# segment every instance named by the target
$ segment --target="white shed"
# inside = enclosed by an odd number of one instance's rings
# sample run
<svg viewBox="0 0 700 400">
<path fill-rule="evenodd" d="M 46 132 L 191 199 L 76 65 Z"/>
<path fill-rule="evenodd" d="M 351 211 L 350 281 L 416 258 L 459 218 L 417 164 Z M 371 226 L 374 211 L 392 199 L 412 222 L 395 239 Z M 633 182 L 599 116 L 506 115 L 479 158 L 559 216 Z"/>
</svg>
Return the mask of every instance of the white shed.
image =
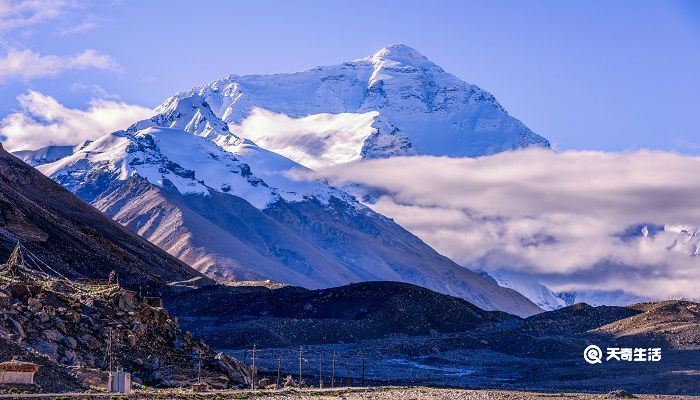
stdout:
<svg viewBox="0 0 700 400">
<path fill-rule="evenodd" d="M 34 375 L 39 369 L 39 365 L 29 362 L 24 362 L 16 360 L 11 360 L 0 363 L 0 384 L 34 384 Z"/>
<path fill-rule="evenodd" d="M 118 371 L 116 372 L 110 372 L 108 382 L 108 391 L 110 392 L 128 394 L 131 392 L 131 374 L 127 372 Z"/>
</svg>

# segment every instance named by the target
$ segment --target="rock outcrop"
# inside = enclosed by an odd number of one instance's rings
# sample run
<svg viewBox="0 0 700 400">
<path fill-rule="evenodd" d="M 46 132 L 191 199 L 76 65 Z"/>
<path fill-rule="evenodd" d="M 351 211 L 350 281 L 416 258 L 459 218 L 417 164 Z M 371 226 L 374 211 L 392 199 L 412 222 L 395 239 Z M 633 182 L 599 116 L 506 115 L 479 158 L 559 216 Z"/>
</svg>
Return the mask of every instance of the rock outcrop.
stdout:
<svg viewBox="0 0 700 400">
<path fill-rule="evenodd" d="M 151 306 L 134 292 L 117 288 L 95 295 L 61 290 L 49 290 L 40 286 L 10 285 L 0 289 L 0 340 L 4 345 L 15 347 L 12 357 L 29 354 L 44 367 L 63 369 L 66 374 L 74 377 L 72 385 L 66 385 L 66 389 L 80 385 L 84 387 L 103 386 L 109 369 L 123 368 L 131 372 L 135 382 L 150 386 L 167 387 L 187 386 L 196 382 L 201 357 L 202 379 L 213 387 L 228 387 L 250 382 L 247 368 L 232 358 L 215 352 L 208 346 L 180 328 L 176 320 L 164 308 Z"/>
</svg>

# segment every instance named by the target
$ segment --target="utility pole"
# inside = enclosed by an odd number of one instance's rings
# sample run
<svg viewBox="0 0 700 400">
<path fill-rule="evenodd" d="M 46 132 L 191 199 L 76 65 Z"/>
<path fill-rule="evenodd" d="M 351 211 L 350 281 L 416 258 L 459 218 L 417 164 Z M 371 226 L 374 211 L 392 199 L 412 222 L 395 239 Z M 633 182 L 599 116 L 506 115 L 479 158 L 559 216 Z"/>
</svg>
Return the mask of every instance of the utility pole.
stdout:
<svg viewBox="0 0 700 400">
<path fill-rule="evenodd" d="M 302 381 L 302 359 L 303 347 L 300 347 L 299 352 L 299 387 L 301 387 Z"/>
<path fill-rule="evenodd" d="M 365 357 L 363 353 L 362 358 L 362 385 L 364 388 L 365 384 Z"/>
<path fill-rule="evenodd" d="M 201 384 L 201 369 L 202 353 L 201 349 L 199 349 L 198 368 L 198 384 Z"/>
<path fill-rule="evenodd" d="M 321 351 L 319 354 L 319 389 L 322 389 L 323 387 L 323 381 L 322 368 L 323 354 Z"/>
<path fill-rule="evenodd" d="M 336 352 L 334 349 L 332 357 L 332 374 L 331 385 L 333 389 L 335 386 L 335 380 L 334 382 L 335 376 L 335 370 L 336 356 Z"/>
<path fill-rule="evenodd" d="M 281 362 L 281 358 L 278 358 L 277 373 L 277 388 L 280 388 L 280 380 Z"/>
<path fill-rule="evenodd" d="M 109 364 L 109 371 L 110 375 L 111 375 L 113 363 L 112 352 L 112 330 L 110 327 L 109 332 L 108 346 Z"/>
<path fill-rule="evenodd" d="M 255 342 L 253 347 L 252 354 L 252 383 L 251 381 L 252 390 L 255 390 L 257 385 L 256 361 L 256 346 Z"/>
</svg>

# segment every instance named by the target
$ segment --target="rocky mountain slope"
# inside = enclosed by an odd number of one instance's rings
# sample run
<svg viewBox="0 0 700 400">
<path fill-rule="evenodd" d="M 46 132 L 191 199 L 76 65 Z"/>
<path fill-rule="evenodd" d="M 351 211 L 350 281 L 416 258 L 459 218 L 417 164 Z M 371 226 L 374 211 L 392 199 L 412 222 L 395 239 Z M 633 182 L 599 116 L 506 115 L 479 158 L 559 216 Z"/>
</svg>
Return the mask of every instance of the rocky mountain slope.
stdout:
<svg viewBox="0 0 700 400">
<path fill-rule="evenodd" d="M 45 289 L 40 286 L 15 284 L 0 288 L 0 342 L 3 349 L 0 353 L 3 360 L 13 357 L 32 360 L 40 365 L 39 386 L 31 389 L 40 390 L 64 391 L 94 387 L 104 387 L 111 362 L 113 368 L 121 367 L 132 373 L 136 382 L 152 386 L 182 386 L 196 382 L 198 365 L 201 356 L 204 380 L 215 386 L 223 387 L 245 383 L 249 378 L 249 372 L 245 367 L 229 357 L 218 355 L 206 345 L 180 329 L 177 323 L 163 308 L 151 305 L 132 292 L 117 288 L 104 293 L 88 295 L 70 290 Z M 61 385 L 51 381 L 62 374 L 69 378 Z"/>
<path fill-rule="evenodd" d="M 175 295 L 167 299 L 168 307 L 185 327 L 217 348 L 236 348 L 256 343 L 262 347 L 352 342 L 404 334 L 415 336 L 441 332 L 462 332 L 481 326 L 516 320 L 517 317 L 500 312 L 485 311 L 462 299 L 445 295 L 409 284 L 394 282 L 366 282 L 327 289 L 311 290 L 295 287 L 272 289 L 261 287 L 237 287 L 217 285 Z"/>
<path fill-rule="evenodd" d="M 302 166 L 282 156 L 226 133 L 225 124 L 207 123 L 197 135 L 180 129 L 158 127 L 156 123 L 171 121 L 170 117 L 159 117 L 137 123 L 127 130 L 106 135 L 71 155 L 56 162 L 38 166 L 40 170 L 110 217 L 211 277 L 220 280 L 253 280 L 268 279 L 313 288 L 336 286 L 358 281 L 385 280 L 409 282 L 463 298 L 485 309 L 497 309 L 520 315 L 530 315 L 542 311 L 521 295 L 458 265 L 438 253 L 397 224 L 362 205 L 346 193 L 319 181 L 297 181 L 288 174 Z"/>
<path fill-rule="evenodd" d="M 476 346 L 520 356 L 531 354 L 546 358 L 579 355 L 585 341 L 606 344 L 637 342 L 677 350 L 700 350 L 700 304 L 674 300 L 652 303 L 641 303 L 629 306 L 592 306 L 582 303 L 534 315 L 524 319 L 501 312 L 485 311 L 462 299 L 438 293 L 413 285 L 394 282 L 366 282 L 327 289 L 311 290 L 295 287 L 268 288 L 257 286 L 210 286 L 169 296 L 166 300 L 168 307 L 186 328 L 220 348 L 239 348 L 255 342 L 262 347 L 280 347 L 301 345 L 355 342 L 393 337 L 399 334 L 409 335 L 419 341 L 422 336 L 447 337 L 451 334 L 466 334 L 476 342 L 460 342 L 464 346 Z"/>
<path fill-rule="evenodd" d="M 402 44 L 385 47 L 367 58 L 290 74 L 231 76 L 171 97 L 158 107 L 154 118 L 160 126 L 178 127 L 199 135 L 219 134 L 229 129 L 234 133 L 311 168 L 359 159 L 408 155 L 478 156 L 533 146 L 549 147 L 549 142 L 509 115 L 491 94 L 448 73 L 412 48 Z M 227 123 L 227 128 L 217 122 L 215 116 Z"/>
<path fill-rule="evenodd" d="M 610 335 L 620 342 L 633 343 L 643 337 L 647 343 L 667 349 L 700 350 L 700 304 L 687 301 L 669 300 L 661 302 L 641 303 L 626 307 L 636 312 L 634 316 L 622 320 L 618 320 L 597 328 L 595 332 L 605 335 Z"/>
<path fill-rule="evenodd" d="M 43 261 L 62 274 L 72 279 L 87 278 L 106 279 L 111 271 L 115 271 L 121 284 L 137 290 L 165 292 L 169 282 L 192 280 L 208 281 L 202 275 L 137 235 L 106 217 L 62 187 L 8 153 L 0 145 L 0 260 L 5 261 L 16 244 L 20 242 Z"/>
</svg>

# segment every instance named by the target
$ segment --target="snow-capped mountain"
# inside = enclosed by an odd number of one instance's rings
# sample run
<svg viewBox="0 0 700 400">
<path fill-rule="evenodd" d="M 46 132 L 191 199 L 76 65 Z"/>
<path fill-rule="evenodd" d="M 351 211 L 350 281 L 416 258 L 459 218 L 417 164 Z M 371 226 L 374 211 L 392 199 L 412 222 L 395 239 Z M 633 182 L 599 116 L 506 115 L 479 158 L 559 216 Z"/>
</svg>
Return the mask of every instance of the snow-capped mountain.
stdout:
<svg viewBox="0 0 700 400">
<path fill-rule="evenodd" d="M 497 309 L 520 315 L 529 315 L 542 311 L 523 296 L 452 262 L 389 219 L 360 204 L 351 196 L 322 182 L 293 180 L 289 171 L 305 167 L 227 132 L 226 125 L 214 115 L 197 110 L 200 123 L 180 125 L 178 116 L 191 110 L 179 102 L 179 107 L 164 109 L 151 119 L 139 122 L 127 129 L 103 136 L 87 146 L 53 163 L 39 165 L 40 170 L 112 218 L 209 276 L 221 280 L 244 279 L 267 279 L 314 288 L 336 286 L 359 281 L 386 280 L 409 282 L 441 292 L 461 297 L 485 309 Z M 196 106 L 207 108 L 198 98 Z"/>
<path fill-rule="evenodd" d="M 557 293 L 557 295 L 567 306 L 579 303 L 585 303 L 594 306 L 606 305 L 611 306 L 623 306 L 643 302 L 654 301 L 652 299 L 627 293 L 620 290 L 609 291 L 589 290 L 583 290 L 579 291 L 570 291 Z"/>
<path fill-rule="evenodd" d="M 198 135 L 227 134 L 226 127 L 217 124 L 215 116 L 226 122 L 232 133 L 311 168 L 346 162 L 358 159 L 410 155 L 468 156 L 473 157 L 532 146 L 549 147 L 549 142 L 509 115 L 491 94 L 448 73 L 412 48 L 404 45 L 393 45 L 382 49 L 369 57 L 333 66 L 321 67 L 291 74 L 231 76 L 171 97 L 156 109 L 157 116 L 150 123 L 184 129 Z"/>
<path fill-rule="evenodd" d="M 526 297 L 531 301 L 544 310 L 549 311 L 561 308 L 568 305 L 563 299 L 559 297 L 548 288 L 532 278 L 526 276 L 510 274 L 506 272 L 500 271 L 498 272 L 482 272 L 482 275 L 487 275 L 493 278 L 500 286 L 512 289 L 520 293 Z"/>
<path fill-rule="evenodd" d="M 669 249 L 687 254 L 691 256 L 696 256 L 700 255 L 700 229 L 697 227 L 689 225 L 677 224 L 664 225 L 663 230 L 666 232 L 676 233 L 675 238 L 669 247 Z"/>
<path fill-rule="evenodd" d="M 66 157 L 83 148 L 91 143 L 90 141 L 86 141 L 74 146 L 49 146 L 33 150 L 24 150 L 13 152 L 12 154 L 26 163 L 32 166 L 36 166 L 48 163 L 51 163 Z"/>
</svg>

